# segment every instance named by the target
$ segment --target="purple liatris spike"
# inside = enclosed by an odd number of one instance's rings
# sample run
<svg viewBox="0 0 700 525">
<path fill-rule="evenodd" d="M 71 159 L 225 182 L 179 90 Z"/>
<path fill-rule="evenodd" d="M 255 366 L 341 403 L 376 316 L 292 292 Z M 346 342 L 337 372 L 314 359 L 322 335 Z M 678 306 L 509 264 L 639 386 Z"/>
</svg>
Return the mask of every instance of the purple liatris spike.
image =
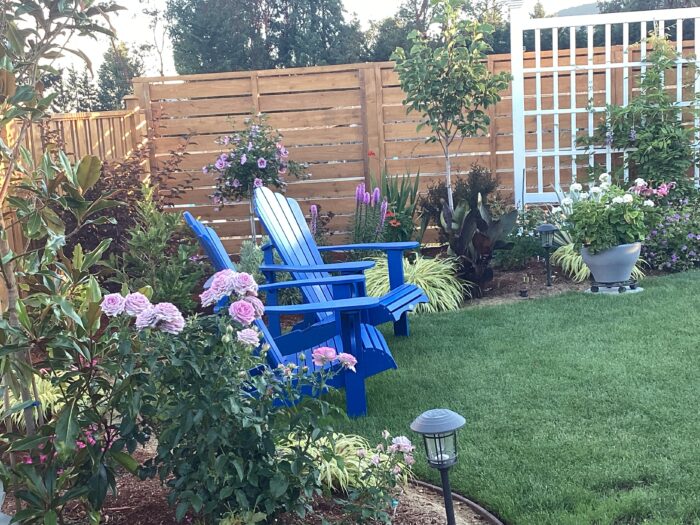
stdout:
<svg viewBox="0 0 700 525">
<path fill-rule="evenodd" d="M 371 203 L 372 206 L 379 203 L 381 199 L 381 195 L 379 187 L 375 187 L 372 194 Z"/>
<path fill-rule="evenodd" d="M 380 211 L 380 221 L 378 227 L 378 232 L 382 230 L 384 227 L 384 225 L 388 209 L 388 203 L 386 199 L 384 199 L 381 204 Z"/>
<path fill-rule="evenodd" d="M 361 183 L 357 186 L 356 191 L 356 197 L 358 204 L 362 204 L 364 200 L 365 188 L 365 183 Z"/>
<path fill-rule="evenodd" d="M 363 202 L 365 205 L 369 205 L 371 201 L 371 197 L 369 192 L 365 192 L 363 196 Z"/>
</svg>

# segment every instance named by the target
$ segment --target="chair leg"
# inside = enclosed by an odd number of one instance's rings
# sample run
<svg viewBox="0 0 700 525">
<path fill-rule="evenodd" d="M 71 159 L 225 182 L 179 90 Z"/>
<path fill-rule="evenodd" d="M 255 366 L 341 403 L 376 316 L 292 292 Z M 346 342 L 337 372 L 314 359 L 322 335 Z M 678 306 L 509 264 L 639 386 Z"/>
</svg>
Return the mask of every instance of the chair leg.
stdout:
<svg viewBox="0 0 700 525">
<path fill-rule="evenodd" d="M 409 336 L 409 325 L 408 314 L 409 313 L 405 312 L 398 321 L 394 322 L 394 332 L 396 336 Z"/>
<path fill-rule="evenodd" d="M 357 360 L 356 371 L 344 370 L 345 378 L 346 400 L 346 410 L 349 417 L 359 417 L 367 415 L 367 403 L 365 383 L 365 371 L 366 365 L 361 344 L 360 321 L 360 316 L 355 312 L 344 312 L 340 314 L 341 334 L 344 352 L 352 354 Z"/>
</svg>

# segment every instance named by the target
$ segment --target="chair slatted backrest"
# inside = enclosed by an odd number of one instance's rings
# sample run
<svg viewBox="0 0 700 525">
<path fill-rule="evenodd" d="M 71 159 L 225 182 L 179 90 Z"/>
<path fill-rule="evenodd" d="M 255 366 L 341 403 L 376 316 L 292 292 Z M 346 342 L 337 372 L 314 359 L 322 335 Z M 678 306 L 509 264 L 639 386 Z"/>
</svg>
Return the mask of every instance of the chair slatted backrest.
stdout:
<svg viewBox="0 0 700 525">
<path fill-rule="evenodd" d="M 255 193 L 255 210 L 274 246 L 285 264 L 302 266 L 324 264 L 323 260 L 301 210 L 297 202 L 282 195 L 265 188 L 256 188 Z M 332 300 L 333 296 L 330 287 L 323 285 L 303 288 L 302 293 L 308 302 L 322 302 Z M 324 278 L 330 275 L 325 272 L 292 272 L 294 279 Z"/>
<path fill-rule="evenodd" d="M 185 212 L 184 217 L 187 224 L 192 230 L 215 268 L 217 272 L 226 269 L 236 270 L 235 264 L 230 259 L 220 239 L 214 230 L 205 226 L 195 218 L 189 212 Z M 263 335 L 264 339 L 271 346 L 267 354 L 267 358 L 271 367 L 276 368 L 279 364 L 283 364 L 287 361 L 279 351 L 273 339 L 266 326 L 262 320 L 256 320 L 255 324 Z"/>
</svg>

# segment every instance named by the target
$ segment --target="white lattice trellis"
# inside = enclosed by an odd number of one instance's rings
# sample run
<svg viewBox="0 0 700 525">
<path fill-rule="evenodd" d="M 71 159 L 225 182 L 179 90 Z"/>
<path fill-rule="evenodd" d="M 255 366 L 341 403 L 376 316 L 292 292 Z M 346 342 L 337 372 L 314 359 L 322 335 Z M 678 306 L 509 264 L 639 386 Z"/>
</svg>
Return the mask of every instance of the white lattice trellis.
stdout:
<svg viewBox="0 0 700 525">
<path fill-rule="evenodd" d="M 605 105 L 615 102 L 625 106 L 633 95 L 629 76 L 635 71 L 644 74 L 648 42 L 642 38 L 636 60 L 630 60 L 635 42 L 630 42 L 630 27 L 644 37 L 652 32 L 672 38 L 679 54 L 688 49 L 688 41 L 684 41 L 684 24 L 694 35 L 700 35 L 700 8 L 692 8 L 550 18 L 530 19 L 520 0 L 512 0 L 510 4 L 511 25 L 513 147 L 514 191 L 517 204 L 554 202 L 558 199 L 554 187 L 565 186 L 582 174 L 581 158 L 586 159 L 586 164 L 600 163 L 611 169 L 616 151 L 608 147 L 590 149 L 577 145 L 577 137 L 583 134 L 592 135 L 596 121 L 605 110 Z M 683 83 L 683 69 L 700 58 L 700 38 L 695 38 L 691 45 L 694 58 L 682 58 L 676 61 L 675 90 L 677 103 L 686 106 L 694 104 L 694 100 L 684 100 Z M 568 76 L 569 107 L 560 106 L 560 82 Z M 534 39 L 534 65 L 531 55 L 526 59 L 523 46 L 524 35 L 529 33 Z M 551 80 L 551 99 L 548 109 L 543 107 L 543 76 Z M 612 27 L 621 28 L 621 46 L 612 46 Z M 559 38 L 565 31 L 569 37 L 569 50 L 559 49 Z M 543 37 L 551 34 L 551 54 L 542 51 Z M 595 91 L 595 74 L 604 76 L 603 89 Z M 602 33 L 602 41 L 597 49 L 594 45 L 595 35 Z M 696 77 L 694 88 L 696 96 L 700 91 L 700 79 Z M 577 37 L 585 40 L 585 48 L 577 47 Z M 585 90 L 580 87 L 581 76 L 587 79 Z M 534 82 L 534 89 L 526 89 L 526 81 Z M 695 167 L 695 181 L 699 181 L 700 171 Z M 695 114 L 695 127 L 700 126 L 700 118 Z M 674 21 L 675 28 L 667 26 L 665 21 Z M 543 118 L 552 123 L 545 129 Z M 587 104 L 579 103 L 583 95 Z M 586 115 L 583 125 L 581 115 Z"/>
</svg>

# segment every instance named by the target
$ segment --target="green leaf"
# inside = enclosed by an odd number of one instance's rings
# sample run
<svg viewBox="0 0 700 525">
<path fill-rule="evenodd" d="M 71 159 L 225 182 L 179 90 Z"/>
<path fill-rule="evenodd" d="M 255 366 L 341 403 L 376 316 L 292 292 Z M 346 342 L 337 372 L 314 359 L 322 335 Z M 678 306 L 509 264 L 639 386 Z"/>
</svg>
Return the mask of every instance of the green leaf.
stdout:
<svg viewBox="0 0 700 525">
<path fill-rule="evenodd" d="M 275 498 L 281 497 L 286 491 L 288 487 L 289 483 L 285 476 L 282 473 L 278 472 L 270 479 L 270 491 L 271 495 Z"/>
<path fill-rule="evenodd" d="M 74 187 L 78 187 L 76 176 L 76 174 L 70 161 L 66 154 L 61 150 L 59 150 L 58 155 L 59 163 L 66 177 L 72 185 Z"/>
<path fill-rule="evenodd" d="M 101 172 L 102 162 L 98 157 L 89 155 L 82 158 L 78 164 L 76 170 L 76 175 L 78 184 L 82 191 L 85 192 L 89 190 L 99 179 Z"/>
<path fill-rule="evenodd" d="M 72 451 L 76 449 L 76 442 L 79 431 L 79 427 L 77 419 L 78 406 L 75 398 L 70 403 L 66 404 L 59 417 L 56 426 L 56 446 L 60 453 L 64 453 L 68 451 Z"/>
<path fill-rule="evenodd" d="M 62 313 L 74 321 L 79 327 L 84 328 L 84 326 L 81 318 L 75 310 L 72 304 L 64 297 L 59 297 L 56 301 L 56 303 L 59 307 Z"/>
<path fill-rule="evenodd" d="M 48 442 L 50 438 L 47 436 L 30 436 L 15 441 L 10 445 L 9 450 L 17 452 L 36 449 L 40 445 Z"/>
<path fill-rule="evenodd" d="M 45 513 L 43 521 L 44 525 L 57 525 L 57 515 L 55 511 L 54 510 L 50 510 Z"/>
<path fill-rule="evenodd" d="M 110 454 L 112 458 L 129 472 L 132 474 L 136 474 L 139 464 L 132 456 L 124 452 L 110 451 Z"/>
<path fill-rule="evenodd" d="M 34 404 L 34 399 L 13 405 L 8 410 L 4 411 L 0 419 L 4 419 L 9 416 L 16 413 L 20 412 Z"/>
<path fill-rule="evenodd" d="M 111 237 L 106 239 L 103 239 L 97 247 L 86 255 L 83 262 L 79 267 L 81 271 L 87 271 L 102 258 L 103 253 L 108 249 L 112 241 Z"/>
<path fill-rule="evenodd" d="M 176 519 L 179 523 L 183 519 L 189 508 L 189 503 L 185 501 L 180 501 L 182 502 L 179 502 L 176 508 Z"/>
</svg>

